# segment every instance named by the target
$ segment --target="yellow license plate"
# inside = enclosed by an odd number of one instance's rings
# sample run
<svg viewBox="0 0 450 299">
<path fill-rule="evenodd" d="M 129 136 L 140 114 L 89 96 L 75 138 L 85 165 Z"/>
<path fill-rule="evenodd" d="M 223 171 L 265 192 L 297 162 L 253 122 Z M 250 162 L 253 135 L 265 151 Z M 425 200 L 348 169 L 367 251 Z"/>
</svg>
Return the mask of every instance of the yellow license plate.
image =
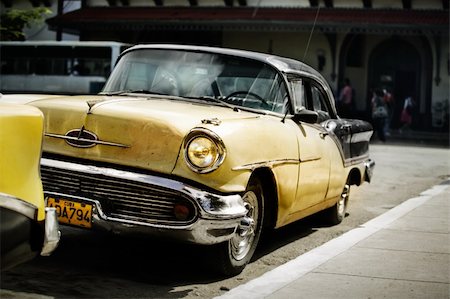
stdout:
<svg viewBox="0 0 450 299">
<path fill-rule="evenodd" d="M 81 203 L 65 199 L 56 198 L 52 197 L 47 197 L 47 206 L 55 208 L 58 215 L 58 219 L 60 223 L 72 225 L 87 228 L 91 228 L 92 224 L 92 205 L 84 203 Z"/>
</svg>

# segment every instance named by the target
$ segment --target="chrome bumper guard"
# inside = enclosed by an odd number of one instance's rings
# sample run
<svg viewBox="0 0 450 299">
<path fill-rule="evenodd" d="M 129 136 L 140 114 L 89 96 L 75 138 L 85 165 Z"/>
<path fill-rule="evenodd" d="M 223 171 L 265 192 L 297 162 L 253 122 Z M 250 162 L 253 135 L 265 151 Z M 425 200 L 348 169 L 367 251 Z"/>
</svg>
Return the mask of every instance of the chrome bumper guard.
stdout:
<svg viewBox="0 0 450 299">
<path fill-rule="evenodd" d="M 375 162 L 371 159 L 369 159 L 364 162 L 365 170 L 365 181 L 369 182 L 370 184 L 371 178 L 372 178 L 375 165 Z"/>
<path fill-rule="evenodd" d="M 60 241 L 61 233 L 59 229 L 58 217 L 55 208 L 46 207 L 45 210 L 46 215 L 45 222 L 45 230 L 43 247 L 41 251 L 41 256 L 49 256 L 57 247 Z"/>
<path fill-rule="evenodd" d="M 215 244 L 231 239 L 247 212 L 240 194 L 222 195 L 198 189 L 176 180 L 148 174 L 138 173 L 111 168 L 76 163 L 45 158 L 41 158 L 41 167 L 57 168 L 67 171 L 73 171 L 89 175 L 98 175 L 147 184 L 151 186 L 166 188 L 181 193 L 190 198 L 197 207 L 198 216 L 194 222 L 186 225 L 157 224 L 119 218 L 106 215 L 99 200 L 66 194 L 61 189 L 61 193 L 49 192 L 44 189 L 45 195 L 55 195 L 94 205 L 92 220 L 92 227 L 120 233 L 143 233 L 158 236 L 167 237 L 181 241 L 202 244 Z"/>
</svg>

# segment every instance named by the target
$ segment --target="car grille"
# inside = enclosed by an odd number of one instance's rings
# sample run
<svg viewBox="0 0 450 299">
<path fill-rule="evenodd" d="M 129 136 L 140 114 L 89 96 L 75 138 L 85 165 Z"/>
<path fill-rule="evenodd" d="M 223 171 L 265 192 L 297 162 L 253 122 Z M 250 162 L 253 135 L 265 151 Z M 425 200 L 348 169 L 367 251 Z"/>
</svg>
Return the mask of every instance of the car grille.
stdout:
<svg viewBox="0 0 450 299">
<path fill-rule="evenodd" d="M 186 225 L 194 221 L 197 213 L 194 204 L 180 193 L 172 190 L 137 182 L 99 175 L 86 174 L 81 172 L 69 171 L 46 166 L 41 166 L 41 174 L 44 190 L 47 192 L 55 192 L 63 194 L 88 198 L 99 201 L 106 216 L 112 217 L 129 221 L 141 222 L 149 224 L 168 225 Z M 176 204 L 184 204 L 190 211 L 188 219 L 179 220 L 175 216 L 174 209 Z"/>
</svg>

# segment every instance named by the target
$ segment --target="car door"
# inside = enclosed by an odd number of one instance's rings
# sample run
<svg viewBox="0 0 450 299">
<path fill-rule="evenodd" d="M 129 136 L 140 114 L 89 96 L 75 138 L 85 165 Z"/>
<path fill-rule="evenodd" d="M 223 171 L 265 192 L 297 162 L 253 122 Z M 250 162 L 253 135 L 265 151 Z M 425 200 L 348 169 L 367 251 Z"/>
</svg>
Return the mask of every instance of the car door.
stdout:
<svg viewBox="0 0 450 299">
<path fill-rule="evenodd" d="M 342 192 L 343 187 L 346 180 L 345 163 L 345 158 L 351 150 L 352 129 L 351 122 L 338 118 L 332 106 L 334 99 L 325 90 L 324 86 L 317 81 L 313 80 L 306 81 L 310 94 L 307 103 L 307 108 L 317 113 L 318 117 L 316 123 L 327 132 L 321 135 L 327 134 L 325 138 L 328 156 L 330 161 L 329 168 L 329 179 L 326 199 L 338 198 Z"/>
<path fill-rule="evenodd" d="M 299 132 L 297 136 L 298 140 L 300 162 L 299 169 L 299 177 L 295 202 L 291 207 L 291 214 L 297 213 L 323 202 L 327 195 L 330 173 L 330 146 L 333 142 L 329 137 L 328 131 L 318 122 L 314 123 L 301 121 L 294 118 L 294 120 L 298 126 Z M 311 109 L 312 104 L 315 91 L 311 87 L 311 85 L 308 81 L 301 78 L 291 78 L 290 82 L 292 87 L 295 100 L 296 109 Z M 325 111 L 322 116 L 326 117 Z"/>
</svg>

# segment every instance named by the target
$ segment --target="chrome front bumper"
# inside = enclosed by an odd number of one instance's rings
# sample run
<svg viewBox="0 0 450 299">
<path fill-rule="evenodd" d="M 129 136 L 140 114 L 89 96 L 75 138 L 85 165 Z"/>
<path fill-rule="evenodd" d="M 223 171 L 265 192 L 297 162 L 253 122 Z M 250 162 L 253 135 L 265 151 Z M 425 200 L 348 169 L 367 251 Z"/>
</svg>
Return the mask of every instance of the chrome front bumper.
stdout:
<svg viewBox="0 0 450 299">
<path fill-rule="evenodd" d="M 75 194 L 73 190 L 69 191 L 62 186 L 51 190 L 44 185 L 44 193 L 48 196 L 70 199 L 79 202 L 89 203 L 93 205 L 92 227 L 120 233 L 142 233 L 171 238 L 181 241 L 203 244 L 216 244 L 230 239 L 241 224 L 241 221 L 247 212 L 240 194 L 223 195 L 205 191 L 176 180 L 148 174 L 138 173 L 111 168 L 50 159 L 41 158 L 41 172 L 55 170 L 74 173 L 78 176 L 94 176 L 102 178 L 99 182 L 104 181 L 113 182 L 117 181 L 142 184 L 149 186 L 149 190 L 162 190 L 166 193 L 173 193 L 187 198 L 195 205 L 196 211 L 195 220 L 188 223 L 180 224 L 149 222 L 108 215 L 102 202 L 87 192 Z"/>
<path fill-rule="evenodd" d="M 35 224 L 43 227 L 43 237 L 30 236 L 31 239 L 26 241 L 30 242 L 33 239 L 39 240 L 43 239 L 42 247 L 40 253 L 43 256 L 48 256 L 56 249 L 59 243 L 60 237 L 59 225 L 56 212 L 54 208 L 45 208 L 45 219 L 44 223 L 37 221 L 38 208 L 35 205 L 10 195 L 4 193 L 0 193 L 0 207 L 17 213 L 17 215 L 22 215 L 35 223 Z"/>
</svg>

